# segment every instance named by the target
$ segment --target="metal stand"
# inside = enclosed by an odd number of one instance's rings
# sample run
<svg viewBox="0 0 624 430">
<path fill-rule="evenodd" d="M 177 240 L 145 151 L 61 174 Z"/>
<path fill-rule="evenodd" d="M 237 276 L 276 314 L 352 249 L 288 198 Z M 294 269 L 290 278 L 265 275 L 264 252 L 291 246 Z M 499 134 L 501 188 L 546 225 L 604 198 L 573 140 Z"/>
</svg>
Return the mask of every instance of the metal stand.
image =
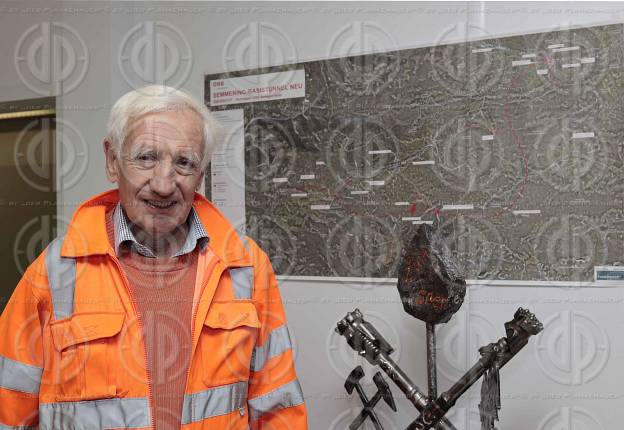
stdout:
<svg viewBox="0 0 624 430">
<path fill-rule="evenodd" d="M 430 401 L 437 398 L 437 377 L 436 354 L 436 344 L 435 325 L 431 323 L 426 323 L 427 349 L 428 389 L 428 396 Z"/>
</svg>

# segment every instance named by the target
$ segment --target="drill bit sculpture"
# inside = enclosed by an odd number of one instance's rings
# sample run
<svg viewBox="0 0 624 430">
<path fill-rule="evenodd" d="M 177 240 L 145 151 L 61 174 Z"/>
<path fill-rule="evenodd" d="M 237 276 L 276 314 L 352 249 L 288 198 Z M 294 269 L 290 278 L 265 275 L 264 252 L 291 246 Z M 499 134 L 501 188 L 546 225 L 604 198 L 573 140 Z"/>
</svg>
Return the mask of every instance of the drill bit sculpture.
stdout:
<svg viewBox="0 0 624 430">
<path fill-rule="evenodd" d="M 500 404 L 499 370 L 527 344 L 529 337 L 540 332 L 544 328 L 534 315 L 521 307 L 515 312 L 513 320 L 505 323 L 506 336 L 479 349 L 481 357 L 450 389 L 438 396 L 437 391 L 435 348 L 435 323 L 448 321 L 461 306 L 465 293 L 465 282 L 459 275 L 441 238 L 434 235 L 430 226 L 422 225 L 406 251 L 399 272 L 398 287 L 406 312 L 427 323 L 428 382 L 429 391 L 427 396 L 413 383 L 402 369 L 390 358 L 393 348 L 373 326 L 365 320 L 358 308 L 337 323 L 336 332 L 345 337 L 350 347 L 371 364 L 380 367 L 406 396 L 421 414 L 405 430 L 457 430 L 445 415 L 463 394 L 484 375 L 480 408 L 482 430 L 494 430 L 494 421 L 498 419 Z M 360 414 L 364 419 L 356 419 L 349 430 L 355 430 L 367 416 L 371 417 L 377 429 L 381 427 L 368 402 L 364 401 L 366 409 Z"/>
</svg>

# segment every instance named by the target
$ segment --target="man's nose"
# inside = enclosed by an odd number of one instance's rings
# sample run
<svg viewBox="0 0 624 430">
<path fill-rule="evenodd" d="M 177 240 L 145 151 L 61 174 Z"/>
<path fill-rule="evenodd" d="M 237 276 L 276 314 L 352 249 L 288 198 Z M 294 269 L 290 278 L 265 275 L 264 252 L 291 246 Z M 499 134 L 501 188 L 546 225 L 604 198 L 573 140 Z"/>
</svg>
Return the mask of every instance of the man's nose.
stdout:
<svg viewBox="0 0 624 430">
<path fill-rule="evenodd" d="M 153 192 L 159 195 L 166 196 L 174 192 L 175 188 L 176 176 L 175 171 L 171 163 L 166 161 L 162 161 L 155 167 L 154 174 L 150 181 L 150 186 Z"/>
</svg>

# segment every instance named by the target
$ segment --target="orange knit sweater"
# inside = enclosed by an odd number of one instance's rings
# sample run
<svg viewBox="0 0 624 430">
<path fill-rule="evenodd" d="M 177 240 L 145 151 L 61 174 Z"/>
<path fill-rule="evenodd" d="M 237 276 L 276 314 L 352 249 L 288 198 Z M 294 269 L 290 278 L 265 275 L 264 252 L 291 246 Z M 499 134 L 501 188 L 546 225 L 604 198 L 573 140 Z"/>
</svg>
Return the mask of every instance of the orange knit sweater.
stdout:
<svg viewBox="0 0 624 430">
<path fill-rule="evenodd" d="M 148 258 L 130 250 L 125 246 L 121 246 L 119 260 L 129 282 L 130 293 L 138 313 L 138 321 L 129 322 L 142 324 L 143 339 L 147 355 L 147 372 L 152 395 L 153 421 L 155 430 L 180 430 L 183 399 L 192 345 L 191 333 L 194 287 L 197 268 L 198 247 L 192 252 L 178 257 L 168 258 Z M 109 241 L 114 248 L 114 225 L 111 210 L 106 214 L 106 224 Z"/>
</svg>

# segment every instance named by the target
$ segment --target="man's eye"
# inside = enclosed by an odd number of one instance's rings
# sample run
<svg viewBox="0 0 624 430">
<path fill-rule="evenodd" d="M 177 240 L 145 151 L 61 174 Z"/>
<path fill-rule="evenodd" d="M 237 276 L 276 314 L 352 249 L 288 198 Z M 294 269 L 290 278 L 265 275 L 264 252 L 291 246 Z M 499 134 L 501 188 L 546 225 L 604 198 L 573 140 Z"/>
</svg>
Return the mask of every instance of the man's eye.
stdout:
<svg viewBox="0 0 624 430">
<path fill-rule="evenodd" d="M 157 160 L 157 158 L 155 154 L 151 153 L 142 153 L 144 154 L 139 154 L 132 158 L 137 165 L 138 166 L 142 168 L 150 168 L 154 166 Z"/>
<path fill-rule="evenodd" d="M 186 157 L 181 157 L 177 159 L 176 164 L 182 169 L 186 171 L 194 171 L 197 167 L 197 163 L 194 161 Z"/>
</svg>

